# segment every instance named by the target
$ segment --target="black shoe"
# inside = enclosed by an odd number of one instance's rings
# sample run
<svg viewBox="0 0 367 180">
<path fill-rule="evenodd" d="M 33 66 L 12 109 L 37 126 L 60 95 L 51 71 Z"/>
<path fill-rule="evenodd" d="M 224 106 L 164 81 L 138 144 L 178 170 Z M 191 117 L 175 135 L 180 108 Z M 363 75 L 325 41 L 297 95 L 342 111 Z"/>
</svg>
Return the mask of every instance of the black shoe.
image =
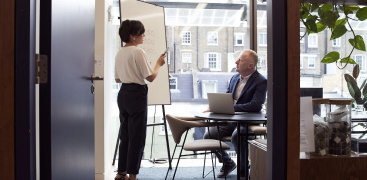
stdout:
<svg viewBox="0 0 367 180">
<path fill-rule="evenodd" d="M 122 176 L 119 178 L 113 178 L 116 180 L 125 180 L 126 173 L 124 174 L 120 173 L 116 173 Z"/>
<path fill-rule="evenodd" d="M 230 164 L 226 164 L 223 166 L 222 167 L 220 170 L 220 171 L 217 175 L 218 178 L 222 178 L 227 177 L 230 172 L 231 172 L 237 167 L 235 162 L 233 160 Z M 225 172 L 224 170 L 225 167 Z"/>
</svg>

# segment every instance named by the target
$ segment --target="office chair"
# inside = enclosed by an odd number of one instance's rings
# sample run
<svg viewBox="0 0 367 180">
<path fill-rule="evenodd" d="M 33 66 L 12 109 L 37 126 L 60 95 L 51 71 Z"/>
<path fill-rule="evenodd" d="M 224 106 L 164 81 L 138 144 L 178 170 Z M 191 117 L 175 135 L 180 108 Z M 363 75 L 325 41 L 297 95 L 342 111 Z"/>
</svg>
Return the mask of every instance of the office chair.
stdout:
<svg viewBox="0 0 367 180">
<path fill-rule="evenodd" d="M 210 153 L 215 150 L 219 150 L 221 151 L 231 149 L 228 145 L 222 142 L 217 140 L 209 139 L 198 140 L 186 143 L 186 139 L 189 129 L 196 127 L 209 127 L 216 126 L 219 130 L 219 126 L 223 126 L 228 123 L 210 122 L 198 122 L 180 119 L 171 115 L 167 114 L 166 117 L 169 124 L 171 130 L 172 136 L 176 144 L 172 157 L 173 158 L 176 148 L 180 144 L 182 135 L 185 133 L 184 140 L 181 146 L 182 146 L 177 163 L 174 174 L 172 180 L 174 179 L 176 174 L 179 162 L 182 156 L 188 156 L 204 154 L 209 154 L 205 151 L 207 151 Z M 182 155 L 182 150 L 189 151 L 193 151 L 195 154 L 186 154 Z M 213 160 L 212 158 L 213 172 L 214 179 L 216 179 L 215 174 Z M 195 153 L 198 151 L 204 151 L 206 153 Z M 168 168 L 165 179 L 167 179 L 169 168 Z"/>
</svg>

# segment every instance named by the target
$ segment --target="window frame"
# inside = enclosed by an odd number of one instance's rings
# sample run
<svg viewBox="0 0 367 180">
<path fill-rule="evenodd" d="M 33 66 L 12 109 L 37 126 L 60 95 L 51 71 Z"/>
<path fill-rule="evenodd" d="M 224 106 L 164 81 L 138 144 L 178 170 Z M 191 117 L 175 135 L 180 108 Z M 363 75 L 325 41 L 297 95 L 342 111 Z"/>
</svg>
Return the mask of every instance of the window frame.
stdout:
<svg viewBox="0 0 367 180">
<path fill-rule="evenodd" d="M 181 63 L 188 63 L 192 63 L 192 53 L 182 52 L 181 55 Z M 185 62 L 187 61 L 183 62 L 185 61 L 183 60 L 187 58 L 186 56 L 184 59 L 184 54 L 185 55 L 190 55 L 189 60 L 189 62 Z"/>
<path fill-rule="evenodd" d="M 264 54 L 258 54 L 258 60 L 257 67 L 265 67 L 266 66 L 265 63 L 266 59 L 266 55 Z M 263 57 L 263 59 L 259 58 L 262 57 Z M 262 62 L 264 63 L 261 63 Z"/>
<path fill-rule="evenodd" d="M 341 38 L 335 38 L 337 39 L 333 39 L 332 43 L 332 47 L 341 47 Z"/>
<path fill-rule="evenodd" d="M 191 31 L 186 31 L 182 33 L 182 38 L 181 36 L 182 40 L 181 42 L 182 44 L 183 45 L 191 45 Z M 183 37 L 188 34 L 185 33 L 189 33 L 189 37 Z M 188 41 L 190 42 L 185 42 L 185 40 Z"/>
<path fill-rule="evenodd" d="M 267 37 L 267 33 L 262 32 L 260 33 L 259 34 L 259 46 L 267 46 Z M 266 37 L 266 43 L 262 42 L 265 40 L 264 39 L 264 38 L 263 39 L 263 41 L 262 41 L 262 37 L 264 37 L 265 37 Z"/>
<path fill-rule="evenodd" d="M 202 87 L 202 98 L 204 99 L 208 99 L 207 96 L 205 85 L 206 84 L 214 84 L 214 92 L 212 93 L 217 93 L 218 91 L 218 80 L 203 80 L 201 81 Z"/>
<path fill-rule="evenodd" d="M 172 77 L 170 78 L 169 79 L 169 86 L 170 90 L 178 90 L 178 82 L 177 77 Z M 171 79 L 175 79 L 175 89 L 171 89 L 171 82 L 170 81 Z"/>
<path fill-rule="evenodd" d="M 357 55 L 353 55 L 353 58 L 358 65 L 358 63 L 356 57 L 358 56 L 362 57 L 361 62 L 362 60 L 362 64 L 363 65 L 359 64 L 360 68 L 360 71 L 363 72 L 367 71 L 366 66 L 366 55 L 360 54 L 355 54 Z"/>
<path fill-rule="evenodd" d="M 204 53 L 204 68 L 208 68 L 212 71 L 221 71 L 221 54 L 216 52 L 207 52 L 209 53 Z M 210 66 L 209 57 L 210 59 L 209 55 L 211 54 L 216 55 L 216 68 L 211 68 Z"/>
<path fill-rule="evenodd" d="M 306 66 L 310 69 L 316 69 L 316 60 L 317 56 L 307 56 L 308 58 L 308 66 Z M 311 59 L 309 58 L 313 58 L 313 67 L 310 67 L 310 66 L 311 62 L 310 64 Z"/>
<path fill-rule="evenodd" d="M 301 55 L 300 58 L 300 69 L 301 69 L 305 68 L 303 66 L 303 60 L 304 56 Z"/>
<path fill-rule="evenodd" d="M 207 45 L 212 45 L 213 46 L 218 45 L 218 40 L 219 42 L 218 37 L 218 32 L 216 31 L 208 31 L 207 34 Z M 212 39 L 211 38 L 210 36 L 212 33 L 216 35 L 216 43 L 211 43 L 208 41 Z"/>
<path fill-rule="evenodd" d="M 244 46 L 244 33 L 234 33 L 235 45 L 236 46 Z M 238 44 L 238 40 L 237 36 L 241 36 L 242 40 L 241 38 L 242 41 L 242 44 Z"/>
<path fill-rule="evenodd" d="M 311 48 L 318 48 L 318 34 L 312 34 L 308 35 L 308 47 Z M 315 37 L 315 45 L 312 44 L 311 46 L 310 41 L 311 43 L 310 39 L 311 37 Z"/>
</svg>

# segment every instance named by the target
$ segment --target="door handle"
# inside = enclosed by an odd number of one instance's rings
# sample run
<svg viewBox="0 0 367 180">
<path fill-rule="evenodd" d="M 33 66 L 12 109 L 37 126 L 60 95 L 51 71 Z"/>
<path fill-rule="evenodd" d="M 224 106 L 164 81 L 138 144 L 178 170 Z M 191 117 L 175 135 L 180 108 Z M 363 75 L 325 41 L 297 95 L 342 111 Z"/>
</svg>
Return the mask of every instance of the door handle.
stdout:
<svg viewBox="0 0 367 180">
<path fill-rule="evenodd" d="M 98 76 L 94 76 L 94 74 L 92 74 L 90 78 L 92 83 L 94 83 L 95 80 L 104 80 L 104 77 Z"/>
</svg>

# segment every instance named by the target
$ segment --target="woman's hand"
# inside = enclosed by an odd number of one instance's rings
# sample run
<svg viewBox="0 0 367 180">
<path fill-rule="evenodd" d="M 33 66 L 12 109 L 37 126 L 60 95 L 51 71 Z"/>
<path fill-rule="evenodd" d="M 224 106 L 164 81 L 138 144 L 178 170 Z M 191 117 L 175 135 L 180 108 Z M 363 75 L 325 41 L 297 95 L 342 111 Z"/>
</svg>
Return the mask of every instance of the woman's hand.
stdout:
<svg viewBox="0 0 367 180">
<path fill-rule="evenodd" d="M 158 59 L 157 61 L 157 65 L 162 66 L 165 64 L 165 60 L 163 59 L 167 56 L 162 54 Z"/>
</svg>

